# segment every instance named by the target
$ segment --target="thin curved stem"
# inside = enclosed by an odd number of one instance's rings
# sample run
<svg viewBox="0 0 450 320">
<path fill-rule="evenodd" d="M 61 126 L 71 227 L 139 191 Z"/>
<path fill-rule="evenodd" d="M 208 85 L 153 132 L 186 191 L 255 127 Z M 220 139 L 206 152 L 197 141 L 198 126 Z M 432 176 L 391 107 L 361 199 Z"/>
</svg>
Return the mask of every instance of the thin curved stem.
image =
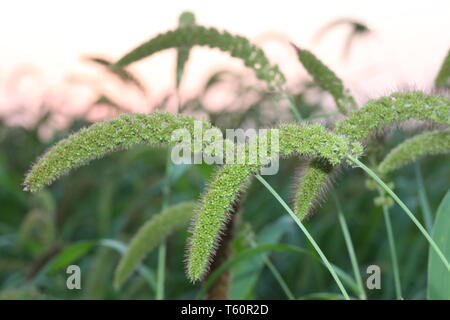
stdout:
<svg viewBox="0 0 450 320">
<path fill-rule="evenodd" d="M 157 277 L 156 300 L 163 300 L 164 298 L 165 271 L 166 267 L 166 256 L 167 250 L 165 241 L 159 245 L 158 254 Z M 170 149 L 167 155 L 166 163 L 166 167 L 165 178 L 163 189 L 163 197 L 162 210 L 167 208 L 169 204 L 170 190 L 170 183 L 169 179 L 172 166 L 170 155 Z"/>
<path fill-rule="evenodd" d="M 273 263 L 266 257 L 264 257 L 264 260 L 267 266 L 277 281 L 289 300 L 295 300 L 295 298 L 293 294 L 279 272 Z"/>
<path fill-rule="evenodd" d="M 360 293 L 360 299 L 366 300 L 367 298 L 362 279 L 358 262 L 355 252 L 353 244 L 347 224 L 344 216 L 342 210 L 339 199 L 335 193 L 334 195 L 336 204 L 338 212 L 338 217 L 345 241 L 350 258 L 354 274 Z"/>
<path fill-rule="evenodd" d="M 395 290 L 397 299 L 400 300 L 402 299 L 402 292 L 401 285 L 399 268 L 396 249 L 394 236 L 391 222 L 389 210 L 386 204 L 383 204 L 383 212 L 388 240 L 391 258 L 393 270 Z"/>
<path fill-rule="evenodd" d="M 267 256 L 263 256 L 264 263 L 265 263 L 282 289 L 285 294 L 288 298 L 290 300 L 295 300 L 295 298 L 292 292 L 284 280 L 280 273 L 276 267 L 270 260 Z M 250 244 L 252 248 L 256 247 L 256 242 L 252 239 L 250 239 Z"/>
<path fill-rule="evenodd" d="M 403 210 L 417 227 L 424 236 L 429 243 L 431 247 L 436 253 L 447 269 L 450 274 L 450 264 L 438 246 L 414 215 L 395 193 L 369 168 L 360 161 L 352 156 L 348 154 L 347 158 L 351 161 L 357 165 L 362 169 L 378 183 L 397 203 Z"/>
<path fill-rule="evenodd" d="M 293 114 L 297 121 L 298 120 L 300 122 L 304 120 L 298 110 L 294 102 L 287 92 L 284 88 L 281 88 L 280 90 L 283 98 L 286 99 Z"/>
<path fill-rule="evenodd" d="M 307 230 L 300 220 L 276 191 L 267 183 L 268 182 L 257 173 L 256 177 L 266 188 L 273 195 L 289 214 L 294 220 L 310 242 L 322 260 L 324 264 L 329 271 L 339 288 L 346 300 L 351 300 L 346 290 L 331 264 L 326 257 L 312 236 Z"/>
</svg>

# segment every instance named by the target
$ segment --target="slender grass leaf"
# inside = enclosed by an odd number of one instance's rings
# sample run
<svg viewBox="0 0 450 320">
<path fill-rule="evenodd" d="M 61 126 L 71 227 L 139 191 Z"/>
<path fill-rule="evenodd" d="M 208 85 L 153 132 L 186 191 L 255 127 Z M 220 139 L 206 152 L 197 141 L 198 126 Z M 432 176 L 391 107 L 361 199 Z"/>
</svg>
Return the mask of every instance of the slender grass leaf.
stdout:
<svg viewBox="0 0 450 320">
<path fill-rule="evenodd" d="M 92 241 L 82 241 L 68 246 L 61 251 L 58 255 L 52 262 L 48 269 L 48 274 L 54 274 L 72 264 L 87 254 L 88 254 L 91 249 L 95 246 L 96 242 Z"/>
<path fill-rule="evenodd" d="M 428 299 L 438 300 L 450 300 L 450 277 L 447 269 L 434 251 L 430 249 L 429 253 L 428 268 L 428 280 L 427 295 Z M 442 250 L 443 254 L 450 260 L 450 190 L 449 190 L 442 201 L 437 212 L 432 234 L 432 237 L 436 243 Z"/>
</svg>

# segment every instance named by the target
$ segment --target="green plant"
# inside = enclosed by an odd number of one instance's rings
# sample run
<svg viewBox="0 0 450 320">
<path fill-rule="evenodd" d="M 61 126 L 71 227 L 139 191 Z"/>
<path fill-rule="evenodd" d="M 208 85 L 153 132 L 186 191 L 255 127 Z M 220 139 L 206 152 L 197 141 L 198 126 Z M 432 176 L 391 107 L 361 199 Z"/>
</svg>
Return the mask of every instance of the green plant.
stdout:
<svg viewBox="0 0 450 320">
<path fill-rule="evenodd" d="M 171 133 L 177 129 L 187 129 L 194 137 L 194 118 L 182 115 L 178 116 L 157 111 L 150 115 L 140 114 L 130 115 L 124 114 L 115 119 L 94 124 L 87 129 L 82 129 L 77 133 L 61 141 L 52 148 L 34 164 L 24 180 L 24 190 L 36 192 L 70 170 L 85 164 L 94 159 L 98 159 L 111 152 L 122 149 L 126 149 L 138 144 L 148 144 L 156 146 L 176 145 L 179 141 L 171 140 Z M 210 124 L 203 120 L 203 128 L 209 128 Z"/>
<path fill-rule="evenodd" d="M 372 132 L 378 132 L 388 126 L 398 122 L 412 119 L 433 121 L 437 123 L 450 124 L 449 109 L 449 99 L 445 97 L 426 95 L 420 92 L 411 92 L 404 94 L 398 93 L 376 100 L 369 101 L 364 107 L 353 112 L 347 119 L 337 122 L 334 131 L 345 136 L 351 141 L 358 141 L 363 142 L 368 140 Z M 316 161 L 304 169 L 306 173 L 299 181 L 294 200 L 297 215 L 304 219 L 314 209 L 314 205 L 318 203 L 330 179 L 330 166 Z M 433 154 L 448 152 L 448 138 L 445 133 L 425 134 L 398 147 L 380 166 L 381 172 L 390 170 L 393 166 L 399 166 L 420 156 L 428 153 Z M 378 188 L 382 201 L 383 211 L 393 266 L 397 298 L 401 298 L 401 289 L 395 243 L 387 203 L 390 199 L 385 197 L 385 193 L 389 194 L 400 205 L 429 242 L 446 267 L 450 271 L 448 261 L 429 235 L 406 206 L 399 199 L 386 184 L 382 183 L 380 179 L 368 168 L 359 164 L 362 168 L 380 184 Z M 425 147 L 426 142 L 430 143 Z"/>
<path fill-rule="evenodd" d="M 194 202 L 184 202 L 176 205 L 171 206 L 149 220 L 140 228 L 132 240 L 124 256 L 122 257 L 116 270 L 114 282 L 116 287 L 120 287 L 135 268 L 141 263 L 142 259 L 166 237 L 175 230 L 188 224 L 194 213 Z"/>
<path fill-rule="evenodd" d="M 196 280 L 200 279 L 207 268 L 211 254 L 214 250 L 222 226 L 227 219 L 227 213 L 240 192 L 244 190 L 249 178 L 265 163 L 264 159 L 254 164 L 249 163 L 240 165 L 232 164 L 226 164 L 216 175 L 212 180 L 206 193 L 202 199 L 200 208 L 195 220 L 193 235 L 191 241 L 188 262 L 188 274 L 191 279 Z M 344 138 L 328 133 L 322 126 L 316 125 L 309 126 L 289 125 L 279 127 L 279 155 L 285 157 L 294 155 L 299 156 L 322 157 L 334 164 L 339 163 L 345 156 L 353 151 Z M 268 154 L 267 161 L 278 155 Z M 272 139 L 263 137 L 263 141 Z M 262 141 L 260 136 L 257 141 Z"/>
<path fill-rule="evenodd" d="M 273 88 L 277 88 L 285 82 L 285 78 L 277 66 L 272 66 L 261 49 L 251 44 L 247 38 L 233 35 L 226 31 L 221 32 L 214 28 L 206 28 L 202 26 L 191 24 L 184 24 L 177 29 L 160 34 L 132 50 L 110 67 L 113 69 L 118 68 L 122 68 L 132 63 L 152 55 L 160 51 L 171 48 L 189 48 L 196 45 L 207 46 L 213 48 L 217 48 L 225 52 L 229 52 L 231 56 L 242 59 L 245 65 L 253 69 L 259 79 L 265 81 Z"/>
<path fill-rule="evenodd" d="M 338 109 L 342 114 L 347 115 L 358 106 L 357 105 L 354 99 L 350 94 L 348 89 L 345 88 L 341 79 L 331 70 L 325 65 L 313 54 L 307 50 L 299 48 L 293 45 L 297 52 L 298 58 L 308 72 L 313 78 L 316 84 L 325 91 L 331 94 L 335 102 Z"/>
<path fill-rule="evenodd" d="M 378 171 L 384 175 L 394 171 L 402 167 L 407 164 L 415 161 L 421 157 L 428 155 L 433 155 L 449 153 L 450 151 L 450 133 L 449 129 L 444 131 L 440 131 L 426 132 L 418 135 L 405 141 L 399 145 L 388 154 L 378 166 Z"/>
<path fill-rule="evenodd" d="M 293 123 L 279 126 L 251 139 L 259 149 L 263 145 L 271 147 L 277 140 L 279 149 L 253 161 L 249 161 L 250 151 L 247 145 L 244 150 L 246 162 L 238 164 L 226 164 L 216 172 L 199 203 L 193 219 L 192 235 L 189 241 L 187 268 L 187 276 L 193 281 L 201 279 L 205 274 L 220 240 L 220 233 L 229 216 L 232 205 L 245 190 L 252 176 L 256 177 L 281 204 L 305 235 L 332 276 L 345 298 L 350 298 L 334 266 L 329 261 L 316 241 L 301 221 L 310 213 L 335 168 L 346 163 L 353 164 L 363 169 L 378 184 L 380 189 L 394 199 L 421 231 L 449 273 L 450 267 L 444 254 L 404 203 L 380 177 L 358 159 L 363 153 L 363 146 L 374 132 L 380 131 L 391 125 L 413 119 L 434 122 L 445 126 L 450 124 L 450 101 L 446 96 L 426 94 L 418 91 L 394 94 L 369 101 L 358 110 L 355 101 L 345 88 L 342 81 L 309 51 L 299 50 L 299 59 L 321 88 L 332 95 L 339 109 L 347 118 L 336 123 L 333 132 L 318 124 L 310 125 Z M 173 130 L 184 129 L 192 136 L 198 135 L 193 117 L 159 112 L 149 114 L 123 115 L 115 119 L 97 123 L 59 142 L 39 159 L 32 167 L 24 181 L 25 190 L 35 192 L 71 170 L 114 151 L 133 147 L 139 144 L 147 144 L 153 146 L 172 146 L 182 141 L 172 138 Z M 177 83 L 178 88 L 190 48 L 196 45 L 203 45 L 229 52 L 231 56 L 242 59 L 245 65 L 253 69 L 259 79 L 268 83 L 270 88 L 277 90 L 288 99 L 292 110 L 298 121 L 302 120 L 295 105 L 282 86 L 286 79 L 276 66 L 271 65 L 261 49 L 251 44 L 246 38 L 196 25 L 193 16 L 187 16 L 187 22 L 180 21 L 180 28 L 159 35 L 131 51 L 114 64 L 107 64 L 112 71 L 116 71 L 132 63 L 165 49 L 178 48 Z M 137 234 L 119 265 L 115 280 L 116 286 L 120 285 L 153 247 L 171 231 L 185 223 L 190 216 L 191 210 L 181 205 L 180 211 L 176 210 L 176 218 L 166 223 L 172 216 L 165 200 L 162 213 L 146 223 Z M 299 179 L 294 202 L 294 213 L 281 197 L 259 174 L 259 168 L 278 157 L 291 156 L 311 159 Z M 448 143 L 443 146 L 435 144 L 433 148 L 422 151 L 417 155 L 408 154 L 411 160 L 425 153 L 437 153 L 448 149 Z M 194 151 L 210 155 L 214 152 L 210 144 L 202 141 L 198 149 L 189 147 Z M 160 253 L 159 275 L 163 275 L 165 266 L 165 245 Z M 157 276 L 157 297 L 161 298 L 163 276 Z M 236 153 L 239 146 L 225 140 L 224 145 Z M 202 123 L 204 128 L 214 128 L 205 119 Z M 167 200 L 168 190 L 166 184 L 162 189 Z M 443 142 L 441 134 L 435 142 Z M 354 265 L 356 260 L 353 253 L 352 260 Z M 351 241 L 346 233 L 346 241 Z"/>
</svg>

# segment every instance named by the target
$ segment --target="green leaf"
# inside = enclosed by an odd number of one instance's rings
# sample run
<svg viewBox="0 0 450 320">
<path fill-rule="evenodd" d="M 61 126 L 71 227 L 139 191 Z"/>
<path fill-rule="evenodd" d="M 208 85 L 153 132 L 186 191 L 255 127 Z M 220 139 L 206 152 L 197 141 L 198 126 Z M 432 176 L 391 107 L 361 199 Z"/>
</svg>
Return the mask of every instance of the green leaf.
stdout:
<svg viewBox="0 0 450 320">
<path fill-rule="evenodd" d="M 430 250 L 428 264 L 428 282 L 427 295 L 428 299 L 438 300 L 450 300 L 450 278 L 447 269 L 434 251 L 435 250 Z M 442 250 L 443 254 L 450 260 L 450 190 L 449 190 L 439 206 L 436 217 L 433 229 L 432 236 L 436 243 Z"/>
<path fill-rule="evenodd" d="M 94 246 L 97 243 L 93 241 L 82 241 L 68 246 L 60 252 L 56 258 L 52 262 L 48 269 L 48 274 L 53 274 L 63 269 L 72 264 L 88 253 Z"/>
</svg>

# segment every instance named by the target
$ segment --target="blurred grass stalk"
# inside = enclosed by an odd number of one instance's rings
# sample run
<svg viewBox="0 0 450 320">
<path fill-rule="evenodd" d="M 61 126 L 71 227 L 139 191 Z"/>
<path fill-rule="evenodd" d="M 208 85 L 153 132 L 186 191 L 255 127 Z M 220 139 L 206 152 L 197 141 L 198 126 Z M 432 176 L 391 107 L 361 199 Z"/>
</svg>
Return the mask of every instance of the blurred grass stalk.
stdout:
<svg viewBox="0 0 450 320">
<path fill-rule="evenodd" d="M 384 219 L 385 223 L 391 259 L 394 277 L 394 281 L 396 296 L 397 300 L 402 300 L 402 292 L 401 285 L 399 268 L 397 254 L 395 245 L 395 241 L 389 210 L 388 206 L 385 204 L 382 205 Z M 382 192 L 383 191 L 379 190 L 380 196 L 382 196 Z"/>
<path fill-rule="evenodd" d="M 347 224 L 345 218 L 343 214 L 341 205 L 338 196 L 334 192 L 334 196 L 338 213 L 338 217 L 341 228 L 347 248 L 350 258 L 355 278 L 358 286 L 359 292 L 359 298 L 362 300 L 366 300 L 367 298 L 366 292 L 365 292 L 360 272 L 360 268 L 357 260 L 353 244 Z"/>
<path fill-rule="evenodd" d="M 166 258 L 167 250 L 165 240 L 160 245 L 158 249 L 158 254 L 157 277 L 156 300 L 164 300 L 165 271 L 166 267 Z M 161 208 L 161 211 L 165 210 L 169 206 L 170 196 L 170 176 L 172 165 L 170 155 L 171 153 L 170 148 L 167 153 L 166 162 L 166 170 L 164 180 L 164 186 L 162 192 L 163 196 L 163 200 Z"/>
</svg>

